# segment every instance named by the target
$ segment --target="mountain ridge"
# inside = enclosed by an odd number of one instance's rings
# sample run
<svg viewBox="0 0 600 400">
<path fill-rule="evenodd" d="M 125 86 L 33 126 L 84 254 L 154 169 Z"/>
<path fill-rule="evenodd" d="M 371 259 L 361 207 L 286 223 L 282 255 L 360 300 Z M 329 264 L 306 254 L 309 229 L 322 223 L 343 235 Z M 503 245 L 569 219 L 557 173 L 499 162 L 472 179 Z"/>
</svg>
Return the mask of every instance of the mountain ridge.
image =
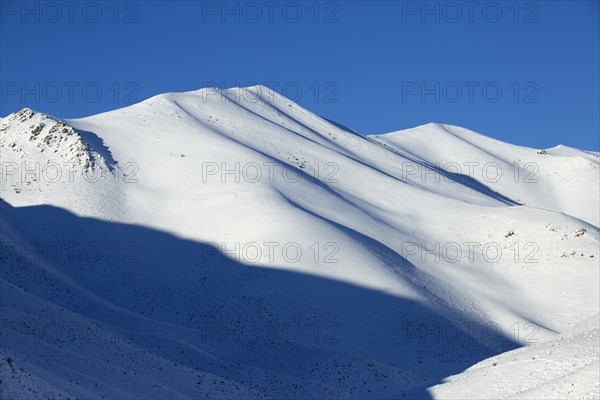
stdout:
<svg viewBox="0 0 600 400">
<path fill-rule="evenodd" d="M 400 134 L 360 136 L 316 115 L 280 95 L 269 96 L 256 86 L 245 90 L 257 97 L 210 89 L 156 96 L 132 106 L 62 123 L 104 163 L 95 169 L 68 171 L 69 154 L 42 151 L 31 139 L 31 119 L 2 118 L 2 242 L 9 261 L 2 260 L 2 316 L 17 333 L 43 316 L 64 323 L 75 320 L 98 325 L 105 346 L 113 340 L 126 357 L 102 352 L 91 340 L 63 341 L 68 355 L 53 347 L 47 336 L 28 332 L 13 335 L 0 352 L 30 373 L 39 371 L 57 392 L 128 397 L 233 398 L 285 397 L 328 398 L 394 398 L 402 395 L 428 399 L 445 389 L 431 387 L 479 362 L 518 347 L 547 342 L 598 314 L 598 170 L 597 156 L 578 150 L 543 151 L 504 143 L 457 126 L 431 123 Z M 2 370 L 27 387 L 29 380 L 5 365 Z M 66 357 L 70 369 L 50 374 L 59 358 Z M 90 359 L 99 359 L 118 368 L 90 367 Z M 69 243 L 75 243 L 56 258 L 49 250 Z M 89 368 L 91 378 L 83 379 L 72 371 Z M 49 162 L 58 165 L 59 179 L 50 174 Z M 117 374 L 138 376 L 134 381 L 121 380 Z M 506 387 L 493 396 L 512 395 Z"/>
</svg>

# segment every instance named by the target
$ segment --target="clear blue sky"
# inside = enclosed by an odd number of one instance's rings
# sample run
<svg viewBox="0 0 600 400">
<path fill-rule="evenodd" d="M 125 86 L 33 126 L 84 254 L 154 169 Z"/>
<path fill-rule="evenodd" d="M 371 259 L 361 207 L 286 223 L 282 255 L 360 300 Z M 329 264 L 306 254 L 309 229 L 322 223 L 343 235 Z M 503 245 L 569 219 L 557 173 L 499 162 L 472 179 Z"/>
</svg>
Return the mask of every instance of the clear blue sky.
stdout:
<svg viewBox="0 0 600 400">
<path fill-rule="evenodd" d="M 192 2 L 132 1 L 72 2 L 18 2 L 1 0 L 1 116 L 27 106 L 63 118 L 82 117 L 128 105 L 159 93 L 192 90 L 215 83 L 226 87 L 267 83 L 312 111 L 364 133 L 382 133 L 406 128 L 433 121 L 460 125 L 508 142 L 535 147 L 550 147 L 560 143 L 596 151 L 600 150 L 600 125 L 599 2 L 552 1 L 440 2 L 403 1 L 285 2 Z"/>
</svg>

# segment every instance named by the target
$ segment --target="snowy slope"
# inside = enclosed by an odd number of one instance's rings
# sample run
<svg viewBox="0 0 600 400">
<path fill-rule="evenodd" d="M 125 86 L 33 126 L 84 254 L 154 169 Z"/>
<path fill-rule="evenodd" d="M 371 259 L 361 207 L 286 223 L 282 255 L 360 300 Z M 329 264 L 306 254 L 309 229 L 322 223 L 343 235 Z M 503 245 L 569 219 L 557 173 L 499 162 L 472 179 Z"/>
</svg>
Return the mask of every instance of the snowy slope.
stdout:
<svg viewBox="0 0 600 400">
<path fill-rule="evenodd" d="M 599 155 L 581 150 L 560 146 L 548 150 L 530 149 L 501 142 L 460 127 L 436 124 L 427 125 L 386 135 L 375 136 L 375 139 L 408 157 L 414 157 L 420 160 L 433 160 L 453 172 L 458 172 L 482 182 L 491 189 L 523 205 L 563 212 L 598 226 L 600 217 L 596 208 L 589 206 L 600 202 L 600 188 L 589 188 L 587 179 L 582 177 L 598 178 Z M 444 146 L 430 146 L 437 141 L 442 141 Z"/>
<path fill-rule="evenodd" d="M 513 399 L 566 399 L 570 398 L 583 399 L 597 399 L 600 395 L 600 386 L 598 381 L 599 363 L 599 320 L 596 316 L 552 340 L 508 352 L 481 362 L 459 375 L 448 378 L 449 382 L 432 388 L 431 393 L 437 398 Z"/>
<path fill-rule="evenodd" d="M 1 120 L 0 153 L 2 164 L 2 234 L 1 317 L 6 323 L 0 349 L 3 358 L 1 394 L 22 399 L 34 391 L 57 397 L 64 394 L 84 398 L 379 398 L 454 396 L 456 386 L 435 385 L 485 359 L 527 344 L 532 352 L 598 314 L 599 155 L 561 146 L 543 151 L 506 144 L 458 127 L 434 124 L 389 134 L 364 137 L 319 117 L 266 88 L 256 87 L 163 94 L 126 108 L 76 120 L 63 121 L 28 109 Z M 460 397 L 476 394 L 478 377 L 470 374 L 473 383 Z M 582 383 L 591 394 L 598 383 L 586 374 Z"/>
</svg>

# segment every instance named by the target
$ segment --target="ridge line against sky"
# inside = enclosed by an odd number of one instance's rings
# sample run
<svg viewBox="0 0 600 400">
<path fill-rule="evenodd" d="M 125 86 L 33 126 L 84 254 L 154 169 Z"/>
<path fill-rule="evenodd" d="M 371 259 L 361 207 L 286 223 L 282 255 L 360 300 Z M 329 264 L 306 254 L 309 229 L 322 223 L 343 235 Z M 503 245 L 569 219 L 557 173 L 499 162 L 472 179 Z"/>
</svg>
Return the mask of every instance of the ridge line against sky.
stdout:
<svg viewBox="0 0 600 400">
<path fill-rule="evenodd" d="M 434 122 L 462 126 L 510 143 L 544 149 L 560 144 L 600 152 L 600 29 L 600 3 L 596 1 L 480 1 L 476 7 L 469 2 L 413 1 L 362 2 L 300 1 L 266 2 L 165 1 L 77 2 L 77 6 L 67 6 L 68 2 L 2 1 L 0 5 L 0 115 L 4 116 L 27 107 L 65 119 L 85 117 L 136 103 L 160 93 L 187 91 L 209 86 L 230 87 L 264 83 L 312 112 L 366 134 L 382 134 Z"/>
</svg>

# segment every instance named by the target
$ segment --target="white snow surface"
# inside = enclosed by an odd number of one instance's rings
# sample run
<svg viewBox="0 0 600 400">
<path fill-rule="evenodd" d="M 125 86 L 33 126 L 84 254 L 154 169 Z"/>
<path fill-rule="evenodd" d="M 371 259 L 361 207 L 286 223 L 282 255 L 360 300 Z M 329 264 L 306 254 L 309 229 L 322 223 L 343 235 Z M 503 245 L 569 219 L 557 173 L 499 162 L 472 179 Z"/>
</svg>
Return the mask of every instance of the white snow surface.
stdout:
<svg viewBox="0 0 600 400">
<path fill-rule="evenodd" d="M 599 154 L 562 146 L 541 150 L 508 144 L 460 127 L 435 123 L 383 135 L 361 135 L 316 115 L 263 86 L 163 94 L 125 108 L 80 119 L 61 120 L 27 108 L 0 121 L 0 160 L 2 167 L 0 309 L 0 399 L 178 399 L 221 398 L 225 399 L 574 398 L 598 398 L 600 167 Z"/>
</svg>

